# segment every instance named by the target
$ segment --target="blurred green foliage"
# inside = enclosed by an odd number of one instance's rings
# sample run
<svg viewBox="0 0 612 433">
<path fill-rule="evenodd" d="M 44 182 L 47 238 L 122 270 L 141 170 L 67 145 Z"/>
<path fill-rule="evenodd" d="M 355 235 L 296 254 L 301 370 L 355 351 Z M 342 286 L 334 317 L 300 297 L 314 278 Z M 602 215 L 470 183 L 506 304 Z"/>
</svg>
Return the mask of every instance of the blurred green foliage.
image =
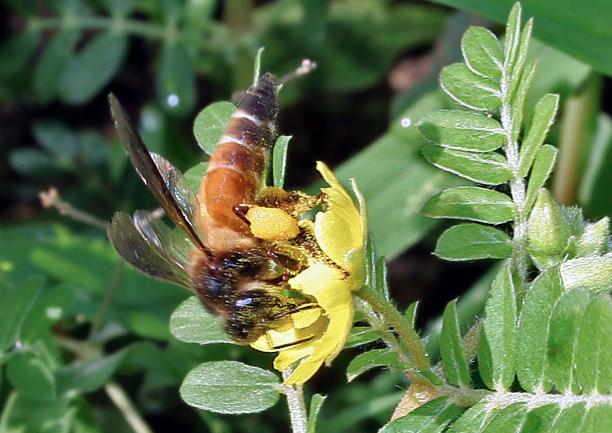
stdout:
<svg viewBox="0 0 612 433">
<path fill-rule="evenodd" d="M 419 152 L 425 140 L 412 125 L 429 111 L 454 107 L 451 101 L 435 88 L 439 68 L 460 55 L 458 37 L 473 18 L 422 2 L 290 0 L 264 2 L 200 0 L 55 0 L 43 2 L 8 0 L 2 6 L 5 38 L 0 47 L 0 169 L 2 216 L 0 231 L 0 367 L 2 371 L 0 432 L 21 433 L 131 431 L 113 402 L 118 383 L 157 432 L 170 427 L 185 431 L 260 432 L 286 431 L 286 413 L 281 404 L 260 415 L 229 417 L 187 409 L 176 393 L 187 372 L 202 361 L 236 360 L 267 369 L 271 357 L 232 345 L 193 346 L 178 341 L 167 331 L 170 314 L 189 294 L 181 289 L 151 279 L 122 264 L 98 227 L 84 225 L 39 208 L 36 193 L 50 185 L 58 186 L 62 200 L 105 221 L 116 210 L 155 206 L 131 169 L 110 125 L 105 96 L 111 90 L 127 98 L 148 148 L 164 155 L 184 169 L 204 159 L 195 143 L 206 149 L 210 131 L 190 128 L 197 112 L 208 103 L 227 98 L 249 86 L 257 48 L 266 46 L 262 68 L 282 75 L 308 56 L 320 66 L 311 76 L 286 86 L 281 95 L 283 121 L 296 128 L 280 132 L 292 135 L 286 171 L 293 183 L 310 184 L 315 160 L 328 157 L 340 164 L 336 170 L 341 179 L 355 178 L 367 201 L 372 234 L 379 254 L 393 259 L 429 235 L 440 223 L 419 213 L 428 198 L 443 189 L 466 182 L 432 167 Z M 537 43 L 529 54 L 540 58 L 540 67 L 533 81 L 533 93 L 561 92 L 562 103 L 575 97 L 587 79 L 604 80 L 594 70 L 610 74 L 609 57 L 595 49 L 609 46 L 609 32 L 596 33 L 612 9 L 606 2 L 595 2 L 576 23 L 580 32 L 555 32 L 554 21 L 543 26 L 542 43 Z M 347 354 L 314 385 L 317 392 L 334 391 L 320 411 L 320 432 L 371 431 L 386 422 L 401 394 L 395 390 L 404 383 L 400 375 L 367 375 L 367 379 L 344 385 Z M 600 106 L 601 92 L 590 95 L 591 116 L 577 123 L 585 140 L 566 145 L 578 149 L 574 185 L 589 217 L 611 214 L 610 169 L 612 162 L 612 122 Z M 408 86 L 393 86 L 393 96 L 385 83 L 402 62 L 433 49 L 425 76 Z M 465 326 L 481 308 L 485 294 L 477 284 L 469 303 L 457 303 L 459 322 Z M 448 2 L 497 20 L 506 17 L 507 8 L 500 6 L 492 10 L 488 2 Z M 379 337 L 371 328 L 355 329 L 349 345 L 370 344 Z M 557 144 L 564 124 L 576 125 L 571 118 L 562 118 L 561 126 L 551 130 L 552 144 Z M 548 10 L 525 7 L 541 26 Z M 203 165 L 186 174 L 197 185 Z M 299 107 L 310 108 L 317 118 L 308 122 Z M 536 101 L 526 102 L 527 120 Z M 317 119 L 332 119 L 319 126 Z"/>
</svg>

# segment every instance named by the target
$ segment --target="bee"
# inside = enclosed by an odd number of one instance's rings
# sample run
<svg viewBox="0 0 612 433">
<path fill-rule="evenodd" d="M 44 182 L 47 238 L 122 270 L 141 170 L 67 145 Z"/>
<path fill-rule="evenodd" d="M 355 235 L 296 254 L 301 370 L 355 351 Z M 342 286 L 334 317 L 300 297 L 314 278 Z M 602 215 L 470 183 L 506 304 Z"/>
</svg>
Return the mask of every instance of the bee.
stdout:
<svg viewBox="0 0 612 433">
<path fill-rule="evenodd" d="M 268 73 L 261 76 L 245 93 L 213 153 L 197 194 L 188 189 L 179 170 L 158 154 L 149 152 L 118 100 L 111 93 L 109 100 L 111 113 L 121 141 L 137 173 L 155 197 L 169 219 L 182 230 L 173 230 L 152 213 L 137 210 L 132 216 L 118 211 L 109 224 L 108 236 L 113 246 L 126 261 L 144 273 L 188 288 L 194 291 L 206 308 L 225 319 L 226 332 L 235 341 L 246 344 L 255 340 L 269 329 L 271 323 L 312 304 L 301 295 L 287 296 L 287 280 L 304 268 L 303 258 L 267 241 L 253 237 L 243 211 L 252 205 L 272 203 L 294 211 L 302 196 L 266 186 L 264 182 L 270 151 L 277 137 L 276 126 L 278 112 L 277 93 L 287 79 L 308 72 L 315 64 L 304 61 L 296 71 L 280 80 Z"/>
</svg>

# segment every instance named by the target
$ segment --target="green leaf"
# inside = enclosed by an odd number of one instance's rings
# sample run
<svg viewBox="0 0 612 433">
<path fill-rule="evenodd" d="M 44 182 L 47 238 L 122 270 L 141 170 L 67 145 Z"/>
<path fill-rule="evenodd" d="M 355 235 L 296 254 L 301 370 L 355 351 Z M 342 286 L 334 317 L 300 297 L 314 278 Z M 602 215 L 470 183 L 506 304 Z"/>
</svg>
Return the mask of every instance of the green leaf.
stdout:
<svg viewBox="0 0 612 433">
<path fill-rule="evenodd" d="M 373 329 L 368 326 L 354 326 L 351 330 L 345 344 L 345 348 L 350 348 L 359 346 L 379 340 L 383 335 L 381 331 Z"/>
<path fill-rule="evenodd" d="M 462 413 L 464 409 L 451 403 L 447 398 L 443 397 L 426 403 L 407 415 L 392 421 L 385 425 L 378 433 L 406 433 L 410 432 L 429 433 L 440 433 L 444 431 L 445 427 Z"/>
<path fill-rule="evenodd" d="M 194 121 L 193 132 L 198 144 L 207 154 L 211 155 L 226 128 L 231 117 L 236 108 L 231 102 L 224 101 L 220 101 L 209 105 L 201 111 L 199 113 Z"/>
<path fill-rule="evenodd" d="M 35 31 L 23 31 L 10 38 L 0 46 L 0 59 L 3 59 L 0 63 L 0 77 L 7 77 L 17 73 L 23 70 L 34 53 L 38 45 L 40 38 L 40 33 Z"/>
<path fill-rule="evenodd" d="M 443 68 L 440 74 L 440 86 L 455 102 L 470 109 L 490 113 L 497 113 L 501 105 L 499 85 L 497 81 L 477 75 L 470 71 L 466 65 L 460 63 L 456 63 Z"/>
<path fill-rule="evenodd" d="M 556 160 L 557 150 L 555 147 L 547 144 L 540 147 L 537 151 L 531 172 L 528 185 L 525 202 L 525 208 L 526 212 L 530 211 L 538 195 L 539 190 L 543 187 L 553 168 Z"/>
<path fill-rule="evenodd" d="M 612 30 L 609 25 L 612 14 L 612 7 L 607 1 L 583 3 L 570 0 L 522 0 L 522 4 L 528 16 L 534 17 L 536 23 L 535 30 L 535 36 L 545 42 L 552 45 L 570 55 L 590 64 L 598 71 L 612 75 L 612 58 L 602 55 L 612 44 Z M 472 12 L 501 23 L 505 23 L 512 1 L 502 2 L 493 2 L 482 0 L 436 0 L 436 2 Z"/>
<path fill-rule="evenodd" d="M 234 361 L 219 361 L 201 364 L 189 372 L 181 385 L 180 392 L 182 399 L 189 405 L 197 408 L 219 413 L 232 414 L 252 413 L 264 411 L 275 404 L 279 398 L 279 379 L 275 373 Z"/>
<path fill-rule="evenodd" d="M 38 143 L 52 155 L 53 155 L 57 162 L 65 166 L 69 166 L 77 155 L 78 147 L 75 136 L 64 124 L 54 121 L 37 121 L 33 127 L 33 133 Z"/>
<path fill-rule="evenodd" d="M 417 312 L 418 310 L 419 312 L 419 301 L 416 301 L 410 304 L 409 304 L 404 313 L 404 317 L 407 323 L 413 328 L 415 327 L 415 323 Z"/>
<path fill-rule="evenodd" d="M 320 394 L 314 394 L 311 399 L 308 413 L 307 428 L 307 433 L 316 433 L 317 429 L 317 423 L 320 410 L 327 397 Z"/>
<path fill-rule="evenodd" d="M 465 356 L 457 315 L 456 306 L 456 299 L 446 305 L 443 315 L 443 320 L 440 338 L 441 355 L 444 371 L 449 383 L 461 387 L 469 387 L 471 383 L 468 363 Z"/>
<path fill-rule="evenodd" d="M 274 146 L 272 158 L 273 185 L 279 188 L 283 188 L 285 176 L 289 141 L 291 140 L 292 136 L 280 136 L 277 140 Z"/>
<path fill-rule="evenodd" d="M 491 79 L 498 80 L 502 77 L 503 55 L 501 46 L 495 35 L 489 30 L 483 27 L 474 26 L 469 28 L 464 34 L 461 43 L 463 56 L 468 67 L 475 73 Z"/>
<path fill-rule="evenodd" d="M 376 349 L 361 353 L 351 360 L 346 370 L 347 380 L 350 382 L 362 374 L 372 369 L 377 367 L 400 368 L 401 363 L 397 354 L 389 349 Z"/>
<path fill-rule="evenodd" d="M 478 365 L 481 378 L 488 388 L 499 391 L 509 389 L 514 379 L 515 371 L 515 356 L 517 307 L 516 294 L 509 263 L 500 270 L 493 283 L 485 307 L 478 357 Z"/>
<path fill-rule="evenodd" d="M 201 302 L 196 296 L 192 296 L 179 305 L 170 318 L 170 331 L 179 340 L 189 343 L 207 344 L 218 343 L 236 343 L 225 333 L 223 321 L 219 318 L 206 311 Z"/>
<path fill-rule="evenodd" d="M 517 375 L 522 388 L 533 393 L 547 393 L 551 390 L 552 384 L 549 377 L 545 374 L 547 370 L 547 344 L 551 330 L 551 319 L 555 305 L 562 293 L 563 289 L 558 269 L 552 268 L 541 274 L 531 285 L 524 300 L 517 333 L 517 341 L 515 353 Z"/>
<path fill-rule="evenodd" d="M 580 257 L 592 256 L 594 255 L 598 256 L 608 252 L 608 245 L 610 233 L 610 219 L 606 217 L 594 223 L 587 224 L 582 234 L 578 240 L 577 247 L 577 255 Z"/>
<path fill-rule="evenodd" d="M 195 75 L 191 58 L 187 52 L 186 48 L 180 43 L 165 43 L 162 49 L 159 70 L 157 77 L 157 94 L 161 104 L 166 110 L 179 116 L 183 116 L 191 113 L 195 105 L 196 99 Z"/>
<path fill-rule="evenodd" d="M 419 131 L 431 142 L 448 148 L 476 152 L 487 152 L 495 150 L 505 143 L 504 131 L 498 121 L 485 115 L 461 110 L 439 110 L 428 113 L 418 123 Z"/>
<path fill-rule="evenodd" d="M 510 11 L 507 18 L 504 42 L 504 68 L 509 71 L 513 70 L 517 52 L 520 44 L 521 32 L 521 17 L 522 11 L 521 4 L 517 2 L 513 6 Z"/>
<path fill-rule="evenodd" d="M 456 225 L 444 231 L 438 240 L 434 254 L 446 260 L 456 261 L 485 259 L 488 258 L 509 258 L 512 254 L 512 243 L 509 237 L 502 231 L 498 229 L 480 224 L 467 223 Z"/>
<path fill-rule="evenodd" d="M 208 165 L 207 163 L 199 163 L 192 167 L 185 172 L 183 176 L 187 186 L 193 193 L 197 195 L 203 178 L 205 176 Z"/>
<path fill-rule="evenodd" d="M 598 393 L 602 395 L 609 395 L 612 391 L 612 346 L 609 341 L 612 334 L 612 303 L 608 294 L 603 294 L 594 298 L 587 308 L 579 332 L 576 348 L 575 365 L 576 383 L 584 394 Z"/>
<path fill-rule="evenodd" d="M 457 419 L 447 431 L 449 433 L 482 432 L 485 423 L 487 419 L 491 414 L 490 410 L 486 406 L 485 404 L 476 404 L 463 413 L 463 415 Z"/>
<path fill-rule="evenodd" d="M 77 32 L 71 31 L 60 31 L 51 38 L 35 66 L 32 85 L 35 93 L 39 101 L 44 104 L 50 101 L 56 96 L 60 77 L 64 68 L 69 61 L 76 43 L 81 35 Z"/>
<path fill-rule="evenodd" d="M 551 315 L 549 326 L 550 331 L 547 344 L 548 349 L 547 356 L 547 374 L 555 388 L 561 392 L 567 394 L 573 393 L 578 394 L 580 390 L 576 382 L 575 367 L 576 350 L 579 332 L 588 305 L 591 299 L 589 291 L 578 289 L 564 293 L 558 301 Z"/>
<path fill-rule="evenodd" d="M 19 173 L 27 176 L 38 177 L 47 177 L 52 173 L 57 171 L 56 165 L 52 158 L 47 154 L 36 149 L 26 148 L 19 149 L 19 148 L 11 152 L 9 159 L 12 168 Z"/>
<path fill-rule="evenodd" d="M 533 61 L 523 70 L 521 75 L 516 78 L 515 92 L 512 98 L 511 106 L 512 126 L 512 141 L 517 142 L 522 129 L 522 124 L 524 116 L 524 110 L 526 102 L 528 98 L 532 83 L 536 74 L 536 62 Z"/>
<path fill-rule="evenodd" d="M 112 14 L 115 15 L 126 16 L 130 14 L 134 8 L 134 4 L 133 0 L 101 0 L 101 2 L 106 9 Z"/>
<path fill-rule="evenodd" d="M 612 279 L 612 254 L 606 254 L 605 256 L 599 257 L 591 257 L 579 258 L 565 261 L 561 265 L 560 270 L 563 283 L 566 290 L 578 288 L 584 288 L 596 292 L 604 292 L 610 290 Z"/>
<path fill-rule="evenodd" d="M 525 70 L 525 64 L 527 59 L 527 55 L 531 38 L 531 35 L 533 27 L 533 17 L 527 21 L 527 22 L 521 32 L 515 60 L 510 74 L 510 85 L 509 94 L 514 95 L 516 90 L 520 84 L 520 79 Z"/>
<path fill-rule="evenodd" d="M 521 147 L 519 166 L 519 173 L 522 177 L 526 177 L 538 150 L 543 143 L 550 128 L 554 121 L 558 109 L 559 101 L 559 96 L 555 94 L 547 94 L 542 97 L 535 107 L 531 123 Z"/>
<path fill-rule="evenodd" d="M 475 187 L 460 187 L 446 190 L 433 197 L 426 202 L 422 211 L 425 215 L 435 218 L 448 218 L 465 219 L 493 224 L 500 224 L 508 221 L 514 218 L 515 214 L 515 207 L 511 198 L 503 193 L 487 189 Z"/>
<path fill-rule="evenodd" d="M 7 367 L 7 375 L 8 379 L 15 389 L 21 395 L 33 400 L 39 401 L 54 400 L 56 393 L 56 385 L 55 378 L 49 365 L 41 357 L 29 352 L 17 352 L 9 361 Z"/>
<path fill-rule="evenodd" d="M 103 33 L 95 37 L 75 55 L 73 55 L 62 71 L 58 85 L 58 94 L 63 101 L 70 104 L 83 104 L 95 96 L 103 87 L 107 85 L 119 69 L 127 51 L 128 39 L 125 34 L 111 33 Z"/>
<path fill-rule="evenodd" d="M 0 352 L 3 352 L 12 347 L 20 337 L 22 324 L 35 302 L 38 296 L 44 281 L 42 277 L 38 276 L 30 276 L 25 282 L 18 286 L 11 285 L 2 278 L 0 278 L 0 299 L 3 306 L 0 318 Z"/>
<path fill-rule="evenodd" d="M 439 168 L 473 181 L 488 185 L 498 185 L 506 182 L 511 178 L 511 173 L 508 167 L 506 159 L 501 155 L 497 153 L 477 153 L 454 150 L 431 144 L 427 144 L 421 149 L 424 155 L 429 162 Z"/>
<path fill-rule="evenodd" d="M 30 313 L 26 317 L 21 327 L 20 339 L 25 342 L 33 342 L 39 339 L 49 331 L 51 326 L 67 316 L 75 299 L 75 291 L 73 287 L 61 284 L 43 291 L 38 297 Z"/>
<path fill-rule="evenodd" d="M 78 391 L 87 393 L 95 391 L 108 382 L 117 370 L 129 352 L 130 348 L 128 347 L 117 352 L 109 356 L 106 356 L 89 361 L 78 361 L 74 363 L 63 367 L 57 370 L 56 377 L 58 385 L 58 394 L 62 395 L 71 391 Z"/>
<path fill-rule="evenodd" d="M 69 432 L 73 424 L 76 409 L 70 405 L 68 399 L 58 399 L 47 402 L 36 402 L 16 392 L 12 392 L 8 397 L 4 405 L 0 422 L 0 430 L 4 433 L 65 433 Z"/>
</svg>

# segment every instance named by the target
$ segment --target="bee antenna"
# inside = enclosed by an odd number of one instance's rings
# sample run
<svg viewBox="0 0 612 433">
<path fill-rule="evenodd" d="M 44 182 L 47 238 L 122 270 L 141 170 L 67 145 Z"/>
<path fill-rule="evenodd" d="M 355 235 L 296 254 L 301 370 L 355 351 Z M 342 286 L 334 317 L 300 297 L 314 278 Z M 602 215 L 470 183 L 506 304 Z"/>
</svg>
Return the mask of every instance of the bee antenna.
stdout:
<svg viewBox="0 0 612 433">
<path fill-rule="evenodd" d="M 279 90 L 286 82 L 298 77 L 305 75 L 309 73 L 317 67 L 317 63 L 309 59 L 304 59 L 301 63 L 299 67 L 298 67 L 293 71 L 285 75 L 279 79 L 278 84 Z"/>
</svg>

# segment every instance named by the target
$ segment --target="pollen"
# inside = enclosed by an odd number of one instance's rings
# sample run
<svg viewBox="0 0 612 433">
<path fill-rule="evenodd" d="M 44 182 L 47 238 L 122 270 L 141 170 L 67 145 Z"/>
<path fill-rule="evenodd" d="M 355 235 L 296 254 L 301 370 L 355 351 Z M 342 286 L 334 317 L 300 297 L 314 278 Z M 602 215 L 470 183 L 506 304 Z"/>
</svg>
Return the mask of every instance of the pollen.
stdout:
<svg viewBox="0 0 612 433">
<path fill-rule="evenodd" d="M 286 241 L 294 238 L 298 235 L 300 230 L 296 219 L 283 210 L 278 208 L 272 208 L 257 206 L 253 206 L 246 213 L 245 218 L 249 221 L 252 234 L 259 239 L 273 241 Z"/>
</svg>

